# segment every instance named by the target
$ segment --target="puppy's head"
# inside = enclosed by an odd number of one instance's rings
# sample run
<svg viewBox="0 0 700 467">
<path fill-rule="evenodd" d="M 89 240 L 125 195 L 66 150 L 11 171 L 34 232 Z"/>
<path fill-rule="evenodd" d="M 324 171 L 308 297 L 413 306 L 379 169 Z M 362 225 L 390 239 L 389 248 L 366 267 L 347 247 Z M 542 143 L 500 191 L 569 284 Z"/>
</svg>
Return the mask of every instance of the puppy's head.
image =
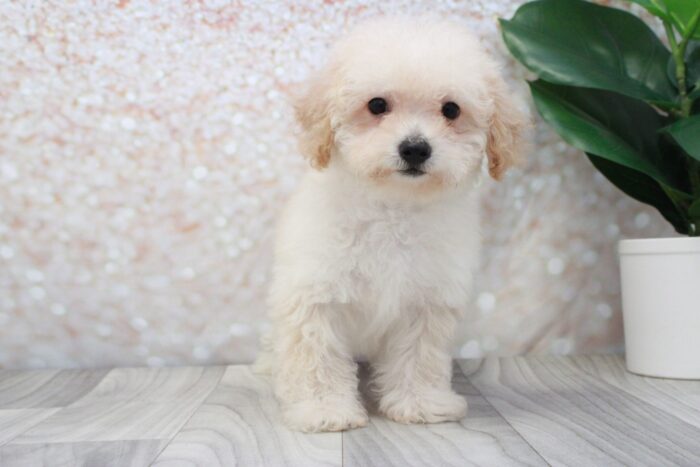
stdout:
<svg viewBox="0 0 700 467">
<path fill-rule="evenodd" d="M 426 190 L 434 191 L 467 183 L 479 173 L 483 158 L 488 157 L 489 173 L 498 180 L 517 157 L 520 136 L 527 120 L 512 100 L 494 62 L 482 49 L 479 43 L 462 27 L 449 22 L 423 18 L 400 18 L 396 19 L 375 19 L 356 29 L 333 49 L 329 62 L 309 83 L 306 91 L 296 102 L 297 115 L 302 127 L 301 150 L 315 168 L 322 169 L 332 164 L 377 184 L 411 192 Z"/>
</svg>

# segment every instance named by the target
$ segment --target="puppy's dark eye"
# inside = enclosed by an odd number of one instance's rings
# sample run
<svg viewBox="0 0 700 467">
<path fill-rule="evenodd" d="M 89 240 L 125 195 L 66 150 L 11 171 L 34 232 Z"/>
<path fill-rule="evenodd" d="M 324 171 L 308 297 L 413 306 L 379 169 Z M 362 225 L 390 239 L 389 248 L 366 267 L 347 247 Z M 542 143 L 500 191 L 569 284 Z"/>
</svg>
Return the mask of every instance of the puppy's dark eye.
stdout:
<svg viewBox="0 0 700 467">
<path fill-rule="evenodd" d="M 379 97 L 375 97 L 370 100 L 367 105 L 370 112 L 375 115 L 379 115 L 387 112 L 388 108 L 387 103 L 385 99 Z"/>
<path fill-rule="evenodd" d="M 451 101 L 443 104 L 441 111 L 444 117 L 450 120 L 455 120 L 460 114 L 460 107 L 455 103 Z"/>
</svg>

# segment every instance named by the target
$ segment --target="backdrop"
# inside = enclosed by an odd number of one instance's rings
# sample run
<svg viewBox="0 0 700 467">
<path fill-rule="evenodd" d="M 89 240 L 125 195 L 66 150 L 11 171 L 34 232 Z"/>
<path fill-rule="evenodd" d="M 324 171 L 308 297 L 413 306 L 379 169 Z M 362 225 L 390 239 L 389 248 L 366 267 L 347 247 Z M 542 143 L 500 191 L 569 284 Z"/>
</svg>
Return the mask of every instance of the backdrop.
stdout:
<svg viewBox="0 0 700 467">
<path fill-rule="evenodd" d="M 355 23 L 377 14 L 437 12 L 468 25 L 502 63 L 514 93 L 527 94 L 524 71 L 509 59 L 498 34 L 497 16 L 510 17 L 520 2 L 504 0 L 422 2 L 418 1 L 233 2 L 218 0 L 175 2 L 3 0 L 0 7 L 0 367 L 14 367 L 201 364 L 250 361 L 255 357 L 259 333 L 266 328 L 265 292 L 269 281 L 274 220 L 306 168 L 296 150 L 294 122 L 287 96 L 322 61 L 330 43 Z M 622 338 L 616 244 L 621 237 L 669 235 L 671 231 L 656 212 L 623 197 L 593 170 L 586 159 L 537 122 L 534 149 L 521 169 L 512 171 L 503 182 L 485 181 L 482 187 L 484 253 L 473 306 L 460 329 L 454 353 L 471 358 L 485 354 L 600 352 L 620 349 Z"/>
</svg>

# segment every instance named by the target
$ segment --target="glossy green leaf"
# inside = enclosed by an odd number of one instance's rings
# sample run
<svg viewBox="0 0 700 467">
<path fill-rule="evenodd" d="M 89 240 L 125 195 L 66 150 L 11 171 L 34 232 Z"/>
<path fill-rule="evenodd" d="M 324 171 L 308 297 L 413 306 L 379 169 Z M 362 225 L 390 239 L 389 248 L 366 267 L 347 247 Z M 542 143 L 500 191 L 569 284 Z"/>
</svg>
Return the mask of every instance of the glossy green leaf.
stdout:
<svg viewBox="0 0 700 467">
<path fill-rule="evenodd" d="M 687 190 L 687 180 L 682 173 L 683 164 L 676 155 L 668 152 L 662 154 L 659 130 L 667 124 L 667 120 L 648 105 L 641 101 L 605 91 L 556 85 L 539 80 L 530 83 L 531 92 L 538 110 L 545 121 L 550 124 L 565 141 L 580 149 L 647 175 L 658 182 L 682 191 Z"/>
<path fill-rule="evenodd" d="M 677 93 L 666 74 L 666 68 L 670 53 L 650 28 L 641 20 L 628 12 L 598 5 L 581 0 L 536 0 L 520 7 L 511 20 L 501 20 L 504 41 L 511 52 L 518 60 L 544 80 L 559 84 L 608 90 L 654 103 L 666 107 L 675 105 Z"/>
<path fill-rule="evenodd" d="M 587 153 L 589 159 L 597 169 L 602 174 L 615 186 L 629 196 L 641 202 L 655 207 L 677 232 L 686 235 L 688 234 L 688 223 L 659 183 L 652 178 L 640 172 L 615 163 L 603 158 Z"/>
<path fill-rule="evenodd" d="M 700 115 L 696 115 L 691 117 L 679 120 L 673 124 L 665 128 L 664 130 L 669 133 L 678 144 L 682 147 L 685 152 L 696 160 L 700 161 Z"/>
</svg>

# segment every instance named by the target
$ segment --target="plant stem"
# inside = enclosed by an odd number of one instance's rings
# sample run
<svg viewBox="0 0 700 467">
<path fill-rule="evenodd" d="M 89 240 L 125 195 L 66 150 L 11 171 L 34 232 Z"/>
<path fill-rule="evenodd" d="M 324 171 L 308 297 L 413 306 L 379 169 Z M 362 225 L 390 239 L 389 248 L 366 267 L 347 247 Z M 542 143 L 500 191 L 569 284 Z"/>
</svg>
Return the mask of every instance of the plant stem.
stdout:
<svg viewBox="0 0 700 467">
<path fill-rule="evenodd" d="M 688 92 L 686 78 L 685 54 L 687 45 L 700 21 L 700 10 L 698 10 L 691 20 L 685 33 L 681 37 L 680 42 L 677 42 L 674 30 L 670 22 L 666 21 L 663 22 L 675 64 L 675 73 L 677 81 L 680 100 L 680 107 L 679 118 L 686 118 L 690 116 L 693 100 L 688 97 Z M 687 164 L 690 178 L 691 190 L 694 194 L 700 193 L 700 167 L 697 161 L 691 158 L 687 158 Z M 694 223 L 690 222 L 689 227 L 690 235 L 699 235 L 697 227 Z"/>
<path fill-rule="evenodd" d="M 681 36 L 680 42 L 677 42 L 674 30 L 672 26 L 668 21 L 664 21 L 664 26 L 671 49 L 675 64 L 675 73 L 680 97 L 681 117 L 685 118 L 690 115 L 692 100 L 688 97 L 686 79 L 685 52 L 688 43 L 700 21 L 700 10 L 698 10 L 689 23 L 685 34 Z"/>
<path fill-rule="evenodd" d="M 675 37 L 675 33 L 672 26 L 668 21 L 664 21 L 664 26 L 675 64 L 675 74 L 677 82 L 680 99 L 680 117 L 683 118 L 689 116 L 690 104 L 687 94 L 686 81 L 686 72 L 684 60 L 684 50 L 681 54 L 681 48 Z"/>
</svg>

